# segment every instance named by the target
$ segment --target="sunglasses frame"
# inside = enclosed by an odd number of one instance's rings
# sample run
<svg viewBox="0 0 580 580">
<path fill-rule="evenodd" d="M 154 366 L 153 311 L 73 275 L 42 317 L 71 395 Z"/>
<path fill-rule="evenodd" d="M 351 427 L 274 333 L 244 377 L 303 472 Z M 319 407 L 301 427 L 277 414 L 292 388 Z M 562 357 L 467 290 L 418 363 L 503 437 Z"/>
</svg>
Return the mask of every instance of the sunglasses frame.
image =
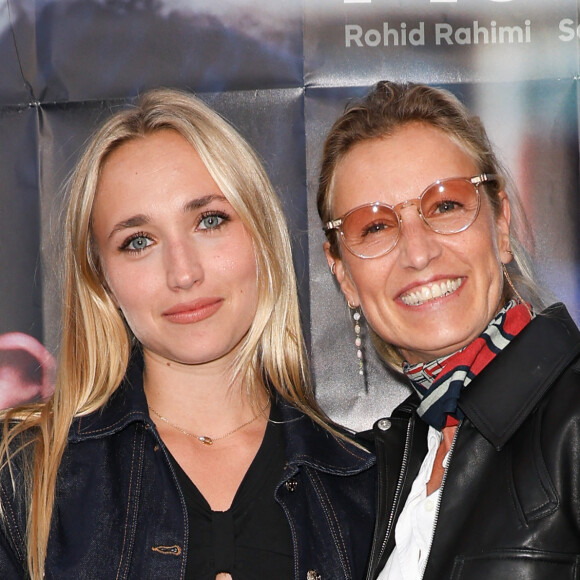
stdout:
<svg viewBox="0 0 580 580">
<path fill-rule="evenodd" d="M 402 227 L 402 219 L 400 215 L 399 210 L 412 205 L 416 206 L 419 214 L 426 226 L 436 233 L 443 235 L 451 235 L 459 233 L 466 230 L 474 223 L 478 216 L 481 204 L 481 196 L 479 190 L 479 186 L 485 183 L 493 181 L 499 181 L 497 175 L 484 173 L 469 178 L 463 177 L 454 177 L 437 180 L 425 188 L 422 192 L 419 197 L 406 200 L 394 206 L 377 201 L 358 206 L 350 210 L 339 218 L 326 222 L 323 227 L 323 231 L 327 234 L 333 230 L 338 230 L 342 242 L 347 250 L 352 254 L 363 259 L 371 259 L 381 257 L 392 251 L 397 245 L 401 235 Z M 423 214 L 421 208 L 421 202 L 424 195 L 434 187 L 450 181 L 463 181 L 471 183 L 474 187 L 477 200 L 477 207 L 472 220 L 460 229 L 452 232 L 445 232 L 437 230 L 430 225 Z M 397 217 L 398 229 L 397 235 L 392 245 L 386 250 L 372 256 L 363 255 L 353 250 L 346 241 L 342 227 L 343 223 L 350 215 L 359 210 L 367 207 L 383 207 L 392 210 Z"/>
</svg>

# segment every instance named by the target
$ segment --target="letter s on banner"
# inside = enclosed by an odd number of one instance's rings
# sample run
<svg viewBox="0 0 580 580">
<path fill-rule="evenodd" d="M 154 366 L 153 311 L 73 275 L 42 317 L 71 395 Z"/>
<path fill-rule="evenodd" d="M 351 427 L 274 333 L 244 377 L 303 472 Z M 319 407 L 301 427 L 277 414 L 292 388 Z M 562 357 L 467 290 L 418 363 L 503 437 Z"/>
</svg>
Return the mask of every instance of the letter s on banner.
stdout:
<svg viewBox="0 0 580 580">
<path fill-rule="evenodd" d="M 558 38 L 562 41 L 568 42 L 573 40 L 577 37 L 580 38 L 580 24 L 576 30 L 574 28 L 574 22 L 571 18 L 566 18 L 561 20 L 559 24 L 559 29 L 564 34 L 560 34 Z"/>
</svg>

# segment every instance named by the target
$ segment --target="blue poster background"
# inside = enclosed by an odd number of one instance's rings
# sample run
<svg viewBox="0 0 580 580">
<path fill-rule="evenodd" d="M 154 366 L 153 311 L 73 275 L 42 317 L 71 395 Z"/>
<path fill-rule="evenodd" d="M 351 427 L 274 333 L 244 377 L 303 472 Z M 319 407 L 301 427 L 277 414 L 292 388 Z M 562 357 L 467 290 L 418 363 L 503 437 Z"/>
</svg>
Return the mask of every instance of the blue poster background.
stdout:
<svg viewBox="0 0 580 580">
<path fill-rule="evenodd" d="M 367 381 L 359 379 L 350 314 L 328 271 L 321 247 L 323 240 L 314 203 L 318 166 L 324 135 L 349 99 L 360 96 L 382 78 L 425 82 L 449 88 L 482 117 L 499 152 L 519 185 L 535 237 L 535 262 L 541 282 L 580 319 L 578 81 L 580 77 L 578 27 L 579 0 L 537 0 L 374 0 L 368 1 L 310 0 L 275 3 L 255 0 L 1 0 L 0 9 L 0 334 L 19 330 L 40 339 L 54 354 L 58 351 L 60 302 L 58 278 L 62 185 L 88 135 L 101 120 L 147 88 L 163 85 L 193 90 L 232 122 L 259 152 L 282 201 L 291 227 L 305 333 L 311 352 L 317 395 L 332 417 L 355 428 L 369 427 L 377 417 L 387 414 L 408 390 L 402 381 L 384 368 L 366 341 Z"/>
</svg>

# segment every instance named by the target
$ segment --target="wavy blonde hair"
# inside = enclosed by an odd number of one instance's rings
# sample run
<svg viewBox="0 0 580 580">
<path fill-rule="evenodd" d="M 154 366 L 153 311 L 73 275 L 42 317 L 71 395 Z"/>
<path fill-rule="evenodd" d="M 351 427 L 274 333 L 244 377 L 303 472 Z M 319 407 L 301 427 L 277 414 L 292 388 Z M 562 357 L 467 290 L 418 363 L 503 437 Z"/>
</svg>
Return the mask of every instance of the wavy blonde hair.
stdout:
<svg viewBox="0 0 580 580">
<path fill-rule="evenodd" d="M 93 136 L 67 183 L 67 206 L 64 233 L 64 299 L 62 317 L 62 342 L 55 394 L 48 403 L 29 405 L 4 412 L 3 435 L 0 451 L 3 468 L 12 470 L 11 458 L 21 452 L 26 485 L 21 491 L 13 484 L 13 494 L 22 493 L 27 506 L 27 561 L 29 574 L 35 580 L 42 579 L 56 489 L 56 478 L 72 421 L 78 417 L 102 408 L 117 388 L 126 371 L 134 339 L 107 291 L 91 229 L 91 214 L 101 170 L 110 153 L 124 144 L 162 130 L 174 130 L 189 142 L 199 155 L 222 192 L 242 220 L 253 241 L 258 273 L 259 296 L 256 315 L 240 349 L 233 371 L 254 399 L 258 389 L 273 390 L 322 425 L 327 427 L 326 418 L 314 400 L 300 327 L 298 299 L 289 236 L 283 213 L 269 180 L 254 151 L 227 122 L 191 94 L 171 89 L 157 89 L 143 94 L 135 105 L 115 113 Z"/>
<path fill-rule="evenodd" d="M 387 139 L 403 126 L 412 123 L 425 123 L 441 130 L 473 159 L 480 173 L 494 174 L 498 176 L 497 182 L 490 182 L 483 187 L 495 215 L 501 211 L 500 191 L 506 191 L 512 214 L 510 233 L 510 243 L 514 258 L 507 268 L 516 290 L 537 309 L 542 309 L 547 299 L 546 294 L 535 281 L 531 258 L 526 246 L 533 247 L 533 240 L 518 192 L 508 172 L 496 156 L 481 120 L 473 114 L 449 91 L 423 84 L 379 81 L 364 98 L 349 105 L 343 114 L 336 120 L 325 141 L 318 186 L 317 201 L 318 212 L 323 224 L 336 218 L 333 214 L 333 183 L 336 170 L 339 164 L 356 145 L 367 140 Z M 403 357 L 395 346 L 384 341 L 370 328 L 374 345 L 381 356 L 394 369 L 401 371 Z M 332 255 L 339 258 L 341 250 L 337 230 L 329 230 L 326 234 Z M 507 280 L 502 298 L 504 304 L 510 299 L 518 297 Z"/>
</svg>

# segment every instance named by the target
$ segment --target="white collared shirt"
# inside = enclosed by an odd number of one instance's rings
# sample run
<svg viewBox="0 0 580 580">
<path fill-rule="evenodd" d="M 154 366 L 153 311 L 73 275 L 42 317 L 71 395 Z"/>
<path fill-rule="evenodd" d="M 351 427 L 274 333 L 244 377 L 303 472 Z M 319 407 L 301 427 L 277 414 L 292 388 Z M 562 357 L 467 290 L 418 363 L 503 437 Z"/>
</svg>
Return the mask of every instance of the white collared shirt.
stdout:
<svg viewBox="0 0 580 580">
<path fill-rule="evenodd" d="M 395 529 L 395 547 L 384 568 L 378 576 L 378 580 L 422 580 L 434 533 L 436 516 L 439 504 L 440 488 L 428 496 L 426 492 L 427 484 L 430 480 L 437 451 L 443 438 L 442 433 L 430 426 L 427 436 L 428 450 L 397 523 Z M 444 467 L 446 467 L 449 455 L 447 452 L 443 462 Z"/>
</svg>

